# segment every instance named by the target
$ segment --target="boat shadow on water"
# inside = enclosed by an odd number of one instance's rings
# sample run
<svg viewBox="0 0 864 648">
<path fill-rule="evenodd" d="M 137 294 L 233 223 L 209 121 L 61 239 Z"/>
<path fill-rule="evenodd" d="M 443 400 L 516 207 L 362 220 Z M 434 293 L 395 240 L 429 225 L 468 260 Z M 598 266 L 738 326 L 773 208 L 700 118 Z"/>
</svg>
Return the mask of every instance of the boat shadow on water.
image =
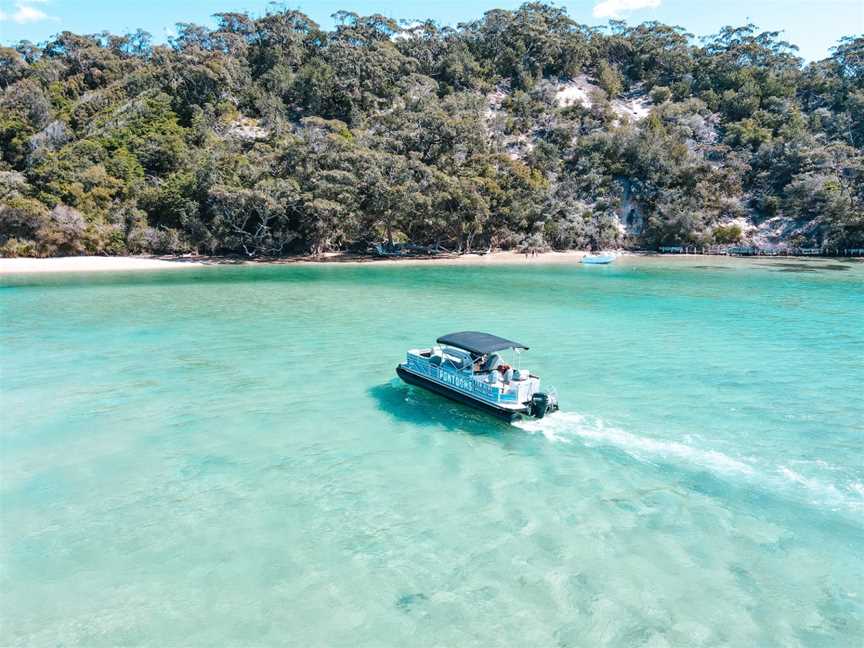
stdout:
<svg viewBox="0 0 864 648">
<path fill-rule="evenodd" d="M 448 430 L 478 436 L 497 437 L 515 432 L 514 428 L 508 423 L 472 408 L 418 388 L 407 385 L 395 379 L 389 382 L 371 387 L 368 392 L 376 401 L 380 409 L 398 421 L 417 425 L 443 427 Z"/>
</svg>

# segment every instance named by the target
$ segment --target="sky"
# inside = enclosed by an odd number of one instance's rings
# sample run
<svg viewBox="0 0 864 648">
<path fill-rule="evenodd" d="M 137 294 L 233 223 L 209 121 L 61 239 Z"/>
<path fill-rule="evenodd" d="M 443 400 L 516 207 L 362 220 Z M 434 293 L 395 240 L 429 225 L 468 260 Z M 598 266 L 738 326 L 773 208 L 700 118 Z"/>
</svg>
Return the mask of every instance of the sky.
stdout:
<svg viewBox="0 0 864 648">
<path fill-rule="evenodd" d="M 829 49 L 843 36 L 864 34 L 864 0 L 560 0 L 554 4 L 566 7 L 570 16 L 583 24 L 604 25 L 611 18 L 621 18 L 632 24 L 653 20 L 682 26 L 697 36 L 715 33 L 724 25 L 741 25 L 751 22 L 766 30 L 782 30 L 784 39 L 799 46 L 801 56 L 807 61 L 818 60 L 830 55 Z M 245 11 L 253 15 L 262 15 L 272 4 L 267 0 L 0 0 L 0 44 L 9 45 L 24 39 L 39 43 L 64 30 L 80 33 L 96 33 L 104 30 L 121 34 L 142 28 L 151 33 L 156 42 L 164 42 L 173 32 L 173 25 L 178 22 L 192 22 L 210 25 L 212 14 L 222 11 Z M 455 24 L 475 19 L 492 8 L 514 9 L 522 4 L 522 0 L 325 0 L 290 0 L 283 5 L 302 11 L 324 27 L 332 26 L 331 14 L 343 9 L 365 15 L 379 13 L 398 19 L 432 18 L 443 24 Z"/>
</svg>

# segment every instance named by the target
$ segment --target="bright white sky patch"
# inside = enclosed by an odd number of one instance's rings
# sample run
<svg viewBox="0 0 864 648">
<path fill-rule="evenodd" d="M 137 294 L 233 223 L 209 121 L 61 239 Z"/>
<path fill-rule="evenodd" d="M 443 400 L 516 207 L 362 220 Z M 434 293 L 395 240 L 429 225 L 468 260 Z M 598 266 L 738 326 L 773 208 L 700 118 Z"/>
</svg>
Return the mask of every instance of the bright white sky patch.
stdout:
<svg viewBox="0 0 864 648">
<path fill-rule="evenodd" d="M 643 9 L 652 9 L 660 6 L 662 0 L 603 0 L 594 6 L 593 13 L 593 17 L 604 18 L 620 18 L 623 13 Z"/>
<path fill-rule="evenodd" d="M 45 20 L 54 19 L 43 11 L 32 6 L 34 3 L 41 3 L 45 0 L 27 0 L 27 1 L 16 3 L 14 11 L 10 13 L 0 10 L 0 21 L 10 21 L 19 24 L 26 24 L 38 22 Z"/>
</svg>

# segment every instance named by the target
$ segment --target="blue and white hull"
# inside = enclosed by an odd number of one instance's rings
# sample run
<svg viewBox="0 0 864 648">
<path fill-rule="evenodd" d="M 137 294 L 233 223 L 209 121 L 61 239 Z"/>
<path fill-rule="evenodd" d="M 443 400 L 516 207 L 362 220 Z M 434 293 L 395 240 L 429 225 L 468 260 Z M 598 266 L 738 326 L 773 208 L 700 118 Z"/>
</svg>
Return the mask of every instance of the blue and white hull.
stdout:
<svg viewBox="0 0 864 648">
<path fill-rule="evenodd" d="M 615 259 L 615 256 L 607 254 L 608 255 L 587 255 L 582 258 L 581 261 L 582 264 L 593 265 L 603 265 L 612 263 Z"/>
<path fill-rule="evenodd" d="M 432 392 L 458 402 L 486 412 L 509 422 L 519 418 L 522 413 L 527 413 L 527 410 L 516 411 L 489 403 L 456 389 L 444 385 L 437 381 L 420 376 L 406 369 L 401 364 L 396 367 L 397 374 L 405 383 L 424 388 Z"/>
</svg>

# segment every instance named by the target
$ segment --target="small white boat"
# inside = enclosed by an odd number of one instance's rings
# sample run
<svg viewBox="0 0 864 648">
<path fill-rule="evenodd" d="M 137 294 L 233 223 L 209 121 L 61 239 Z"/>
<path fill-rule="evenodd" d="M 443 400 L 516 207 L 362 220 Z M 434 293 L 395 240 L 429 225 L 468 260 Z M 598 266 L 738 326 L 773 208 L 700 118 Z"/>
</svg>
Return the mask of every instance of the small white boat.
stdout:
<svg viewBox="0 0 864 648">
<path fill-rule="evenodd" d="M 616 259 L 615 255 L 609 254 L 601 254 L 599 255 L 586 255 L 581 259 L 581 263 L 586 264 L 596 265 L 607 264 L 611 263 Z"/>
<path fill-rule="evenodd" d="M 442 336 L 437 339 L 438 345 L 430 348 L 409 350 L 405 361 L 396 367 L 397 375 L 404 381 L 511 421 L 524 415 L 540 418 L 559 409 L 555 390 L 540 392 L 540 379 L 525 369 L 514 368 L 504 363 L 498 351 L 510 349 L 516 353 L 529 348 L 522 344 L 483 332 L 465 331 Z"/>
</svg>

